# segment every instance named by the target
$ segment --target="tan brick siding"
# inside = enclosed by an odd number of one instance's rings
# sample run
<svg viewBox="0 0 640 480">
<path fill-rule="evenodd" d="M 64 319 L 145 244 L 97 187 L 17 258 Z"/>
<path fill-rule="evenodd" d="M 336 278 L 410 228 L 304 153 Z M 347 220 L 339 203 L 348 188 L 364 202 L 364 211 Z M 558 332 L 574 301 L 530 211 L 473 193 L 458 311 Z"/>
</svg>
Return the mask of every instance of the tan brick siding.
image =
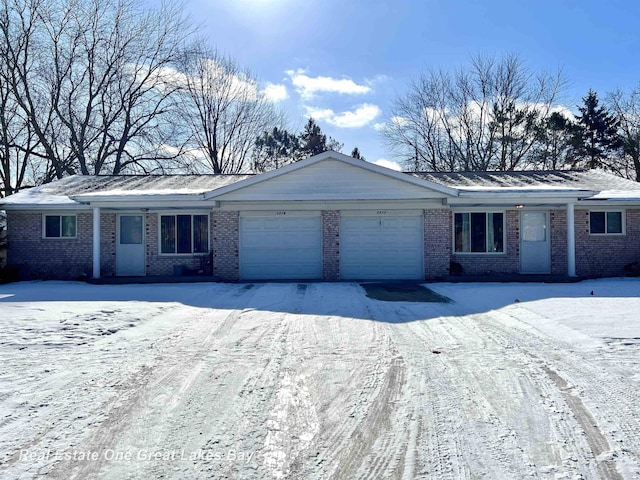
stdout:
<svg viewBox="0 0 640 480">
<path fill-rule="evenodd" d="M 599 277 L 624 276 L 624 266 L 633 262 L 640 261 L 640 209 L 626 209 L 626 235 L 590 235 L 589 230 L 589 209 L 575 209 L 576 258 L 576 272 L 578 276 Z"/>
<path fill-rule="evenodd" d="M 92 226 L 93 222 L 92 213 L 77 213 L 77 238 L 43 238 L 43 213 L 7 212 L 8 260 L 9 265 L 20 266 L 20 276 L 24 279 L 74 279 L 92 275 Z"/>
<path fill-rule="evenodd" d="M 424 218 L 424 274 L 426 279 L 436 279 L 448 275 L 449 271 L 452 243 L 452 214 L 450 210 L 446 209 L 430 209 L 423 212 Z"/>
<path fill-rule="evenodd" d="M 159 229 L 159 216 L 157 212 L 148 212 L 145 216 L 145 232 L 146 254 L 146 275 L 174 275 L 174 267 L 183 267 L 193 272 L 197 272 L 203 268 L 203 264 L 208 256 L 184 254 L 178 255 L 160 255 L 158 227 Z M 211 215 L 209 221 L 211 226 Z"/>
<path fill-rule="evenodd" d="M 463 274 L 483 275 L 498 274 L 515 274 L 519 272 L 519 232 L 520 216 L 518 210 L 506 210 L 506 252 L 503 254 L 486 254 L 478 253 L 460 254 L 452 253 L 451 260 L 456 262 L 463 266 Z M 453 241 L 453 232 L 450 228 L 449 241 Z"/>
<path fill-rule="evenodd" d="M 7 212 L 8 265 L 21 265 L 22 278 L 73 279 L 92 275 L 92 212 L 77 212 L 77 239 L 42 239 L 42 213 L 22 212 Z M 519 210 L 506 211 L 507 242 L 505 255 L 481 254 L 456 254 L 452 252 L 452 211 L 445 209 L 425 209 L 424 214 L 424 273 L 426 279 L 438 279 L 448 274 L 450 261 L 461 263 L 465 274 L 511 274 L 519 272 Z M 589 209 L 576 209 L 575 214 L 577 275 L 591 277 L 624 275 L 624 265 L 640 260 L 640 209 L 626 209 L 626 235 L 589 235 Z M 210 244 L 213 251 L 213 274 L 224 281 L 237 281 L 239 277 L 239 211 L 215 211 L 210 214 Z M 150 212 L 145 215 L 145 247 L 147 275 L 172 275 L 176 264 L 196 271 L 202 267 L 204 261 L 199 256 L 159 255 L 158 236 L 158 213 Z M 340 212 L 335 210 L 322 211 L 323 281 L 339 281 L 340 269 Z M 566 208 L 550 209 L 551 273 L 558 275 L 567 274 Z M 115 275 L 116 243 L 116 213 L 102 212 L 101 217 L 101 275 L 105 277 Z"/>
<path fill-rule="evenodd" d="M 211 233 L 213 252 L 213 274 L 224 281 L 237 281 L 239 278 L 239 211 L 214 211 L 211 216 Z"/>
<path fill-rule="evenodd" d="M 323 270 L 322 279 L 325 281 L 335 281 L 339 280 L 340 274 L 340 265 L 339 261 L 340 255 L 340 211 L 322 211 L 322 258 Z"/>
<path fill-rule="evenodd" d="M 101 263 L 101 276 L 104 277 L 114 276 L 116 273 L 116 213 L 101 213 L 100 221 L 101 235 L 100 249 Z"/>
<path fill-rule="evenodd" d="M 555 209 L 550 211 L 550 225 L 551 273 L 555 275 L 565 275 L 568 273 L 567 240 L 567 218 L 566 209 Z"/>
</svg>

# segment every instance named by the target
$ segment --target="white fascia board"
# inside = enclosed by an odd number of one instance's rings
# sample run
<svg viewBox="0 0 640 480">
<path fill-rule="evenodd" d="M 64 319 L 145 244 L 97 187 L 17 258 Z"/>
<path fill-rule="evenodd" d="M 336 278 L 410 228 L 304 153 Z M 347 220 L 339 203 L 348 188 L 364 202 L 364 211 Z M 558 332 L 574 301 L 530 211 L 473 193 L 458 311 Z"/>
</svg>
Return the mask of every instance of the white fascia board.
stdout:
<svg viewBox="0 0 640 480">
<path fill-rule="evenodd" d="M 141 199 L 128 201 L 97 201 L 85 204 L 87 208 L 93 208 L 95 207 L 112 210 L 141 209 L 157 210 L 166 209 L 213 209 L 219 207 L 219 202 L 214 201 L 173 200 Z"/>
<path fill-rule="evenodd" d="M 588 190 L 576 189 L 529 189 L 506 188 L 501 189 L 474 191 L 461 191 L 459 197 L 462 198 L 481 198 L 485 197 L 490 198 L 494 197 L 499 198 L 565 198 L 569 197 L 584 198 L 592 196 L 598 192 Z"/>
<path fill-rule="evenodd" d="M 0 210 L 11 211 L 67 211 L 90 210 L 93 208 L 88 205 L 79 203 L 70 203 L 66 203 L 58 204 L 54 203 L 46 204 L 39 203 L 27 204 L 10 204 L 12 203 L 4 204 L 0 204 Z"/>
<path fill-rule="evenodd" d="M 85 194 L 70 197 L 78 202 L 81 202 L 91 207 L 97 207 L 116 210 L 146 208 L 153 210 L 167 208 L 185 208 L 212 209 L 217 207 L 220 202 L 214 201 L 205 201 L 202 193 L 197 194 L 172 194 L 160 195 L 156 194 L 150 195 L 97 195 Z"/>
<path fill-rule="evenodd" d="M 149 194 L 118 194 L 114 195 L 106 193 L 104 194 L 84 194 L 69 196 L 72 200 L 85 203 L 104 202 L 113 203 L 111 202 L 128 203 L 138 201 L 151 202 L 184 201 L 184 200 L 199 201 L 204 200 L 204 193 L 190 194 L 161 194 L 157 193 Z"/>
<path fill-rule="evenodd" d="M 373 200 L 361 201 L 353 200 L 289 201 L 235 201 L 231 202 L 225 201 L 220 202 L 220 210 L 228 211 L 245 210 L 387 210 L 410 209 L 446 209 L 449 207 L 442 205 L 441 199 L 419 200 L 414 200 L 403 199 L 401 200 Z"/>
<path fill-rule="evenodd" d="M 603 207 L 626 207 L 624 206 L 635 207 L 640 206 L 640 198 L 629 197 L 631 198 L 619 198 L 599 199 L 595 199 L 591 198 L 581 199 L 576 205 L 576 207 L 587 206 L 592 207 L 596 206 Z"/>
<path fill-rule="evenodd" d="M 532 205 L 565 205 L 568 203 L 576 203 L 580 201 L 580 197 L 572 196 L 556 197 L 529 197 L 517 196 L 511 197 L 507 196 L 503 197 L 494 197 L 488 198 L 474 197 L 447 199 L 445 204 L 451 207 L 468 206 L 494 206 L 515 207 L 517 205 L 531 206 Z"/>
<path fill-rule="evenodd" d="M 293 202 L 320 201 L 330 201 L 334 202 L 347 201 L 374 201 L 397 200 L 402 200 L 441 201 L 444 197 L 429 197 L 407 196 L 399 194 L 390 193 L 388 194 L 382 194 L 343 196 L 329 196 L 322 194 L 310 194 L 302 196 L 298 194 L 271 194 L 267 196 L 263 195 L 246 195 L 240 200 L 229 200 L 221 199 L 221 201 L 228 203 L 250 201 L 289 201 Z"/>
<path fill-rule="evenodd" d="M 445 194 L 451 196 L 458 196 L 458 190 L 411 176 L 407 174 L 376 165 L 367 161 L 355 159 L 351 157 L 337 152 L 328 151 L 309 158 L 287 165 L 276 170 L 269 171 L 218 189 L 212 191 L 205 194 L 206 199 L 217 197 L 285 174 L 304 168 L 324 160 L 330 159 L 338 161 L 379 174 Z"/>
</svg>

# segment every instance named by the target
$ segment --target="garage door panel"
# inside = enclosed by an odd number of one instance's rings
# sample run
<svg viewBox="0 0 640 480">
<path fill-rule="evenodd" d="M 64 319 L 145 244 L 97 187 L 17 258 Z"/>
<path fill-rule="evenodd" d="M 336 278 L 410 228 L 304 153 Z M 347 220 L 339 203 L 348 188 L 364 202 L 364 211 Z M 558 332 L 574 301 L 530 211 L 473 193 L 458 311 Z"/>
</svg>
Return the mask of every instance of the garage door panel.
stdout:
<svg viewBox="0 0 640 480">
<path fill-rule="evenodd" d="M 321 279 L 322 268 L 321 247 L 321 222 L 319 217 L 267 217 L 241 217 L 240 248 L 240 277 L 245 280 L 270 279 Z"/>
<path fill-rule="evenodd" d="M 341 251 L 341 278 L 362 280 L 369 279 L 423 279 L 423 221 L 421 216 L 389 217 L 363 216 L 346 216 L 341 219 L 340 239 Z"/>
</svg>

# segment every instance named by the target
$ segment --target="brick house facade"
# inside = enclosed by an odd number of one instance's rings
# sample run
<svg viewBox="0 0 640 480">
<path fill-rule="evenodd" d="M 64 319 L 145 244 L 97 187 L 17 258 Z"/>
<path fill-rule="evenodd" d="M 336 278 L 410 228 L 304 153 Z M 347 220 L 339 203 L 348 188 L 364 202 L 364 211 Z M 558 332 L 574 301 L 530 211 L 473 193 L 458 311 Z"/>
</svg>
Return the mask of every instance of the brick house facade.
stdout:
<svg viewBox="0 0 640 480">
<path fill-rule="evenodd" d="M 625 267 L 640 261 L 640 184 L 597 172 L 505 172 L 501 173 L 403 174 L 330 152 L 257 176 L 71 177 L 2 200 L 7 213 L 8 264 L 21 267 L 21 278 L 46 278 L 69 279 L 119 275 L 118 260 L 123 242 L 119 237 L 119 217 L 129 215 L 141 218 L 142 275 L 163 276 L 184 272 L 207 274 L 224 281 L 242 281 L 243 236 L 243 215 L 261 218 L 271 242 L 256 246 L 271 260 L 288 255 L 303 262 L 315 255 L 316 243 L 319 266 L 317 280 L 338 281 L 344 278 L 341 256 L 349 249 L 340 247 L 349 240 L 353 252 L 353 238 L 340 231 L 343 219 L 361 216 L 362 246 L 369 249 L 370 279 L 386 267 L 385 279 L 393 278 L 393 265 L 388 258 L 401 258 L 402 252 L 394 251 L 393 239 L 400 242 L 406 238 L 393 235 L 394 224 L 419 240 L 418 248 L 413 244 L 412 261 L 421 268 L 409 277 L 416 280 L 443 279 L 452 273 L 489 276 L 516 275 L 523 273 L 522 212 L 542 212 L 547 225 L 540 225 L 539 234 L 548 240 L 539 258 L 548 260 L 547 274 L 586 277 L 625 275 Z M 503 234 L 497 250 L 462 249 L 455 243 L 456 212 L 499 212 Z M 174 251 L 161 246 L 161 216 L 174 217 L 190 225 L 187 254 L 177 246 L 184 234 L 171 231 Z M 75 216 L 75 234 L 50 239 L 45 233 L 46 216 Z M 589 220 L 593 210 L 612 212 L 610 231 L 594 231 Z M 209 222 L 196 248 L 194 215 Z M 384 224 L 391 243 L 375 242 L 375 228 Z M 470 233 L 484 241 L 490 227 L 488 223 Z M 299 235 L 294 230 L 298 218 L 311 230 Z M 312 254 L 295 243 L 308 239 Z M 278 236 L 276 225 L 286 225 L 289 230 Z M 605 196 L 606 190 L 616 191 L 614 199 Z M 411 230 L 416 218 L 420 218 L 419 229 Z M 93 191 L 85 185 L 91 179 Z M 40 195 L 36 203 L 28 203 Z"/>
</svg>

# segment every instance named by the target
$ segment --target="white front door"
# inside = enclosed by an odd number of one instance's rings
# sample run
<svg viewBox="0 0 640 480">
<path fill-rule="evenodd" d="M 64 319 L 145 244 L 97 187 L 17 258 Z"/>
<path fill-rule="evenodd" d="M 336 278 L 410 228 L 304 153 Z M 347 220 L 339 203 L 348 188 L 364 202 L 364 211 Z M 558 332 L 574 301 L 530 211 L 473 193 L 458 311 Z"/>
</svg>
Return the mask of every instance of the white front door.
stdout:
<svg viewBox="0 0 640 480">
<path fill-rule="evenodd" d="M 549 217 L 549 212 L 545 211 L 521 211 L 520 240 L 520 269 L 521 273 L 530 274 L 546 274 L 551 272 Z"/>
<path fill-rule="evenodd" d="M 378 211 L 369 215 L 345 213 L 341 218 L 340 231 L 340 258 L 341 280 L 420 280 L 424 278 L 423 267 L 423 217 L 419 215 L 403 215 L 392 212 Z"/>
<path fill-rule="evenodd" d="M 116 246 L 116 274 L 120 276 L 140 276 L 145 275 L 145 256 L 144 233 L 144 215 L 140 214 L 121 214 L 117 216 L 117 222 L 116 235 L 117 239 Z"/>
</svg>

